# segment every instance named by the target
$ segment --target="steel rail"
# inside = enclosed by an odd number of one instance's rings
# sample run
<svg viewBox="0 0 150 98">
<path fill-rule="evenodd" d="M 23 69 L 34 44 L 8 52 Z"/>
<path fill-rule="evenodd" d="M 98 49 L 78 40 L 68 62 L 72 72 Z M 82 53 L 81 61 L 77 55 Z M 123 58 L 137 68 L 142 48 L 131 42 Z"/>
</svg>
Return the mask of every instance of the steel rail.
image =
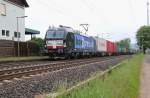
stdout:
<svg viewBox="0 0 150 98">
<path fill-rule="evenodd" d="M 106 63 L 111 61 L 118 60 L 125 58 L 126 57 L 115 57 L 117 58 L 102 59 L 104 60 L 97 59 L 86 61 L 76 62 L 68 63 L 64 63 L 63 61 L 63 63 L 48 65 L 46 64 L 42 66 L 43 65 L 38 66 L 34 66 L 22 68 L 11 69 L 7 70 L 1 70 L 0 73 L 0 81 L 6 80 L 10 80 L 14 78 L 19 78 L 23 76 L 35 75 L 38 74 L 45 73 L 58 70 L 67 68 L 71 68 L 72 67 L 84 65 L 91 64 Z"/>
</svg>

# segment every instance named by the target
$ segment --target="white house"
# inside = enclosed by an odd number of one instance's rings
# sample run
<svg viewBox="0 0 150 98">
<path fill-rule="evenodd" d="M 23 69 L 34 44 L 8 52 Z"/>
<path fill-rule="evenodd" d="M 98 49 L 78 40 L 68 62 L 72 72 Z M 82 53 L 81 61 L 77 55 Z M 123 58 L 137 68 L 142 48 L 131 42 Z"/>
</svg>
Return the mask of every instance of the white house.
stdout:
<svg viewBox="0 0 150 98">
<path fill-rule="evenodd" d="M 29 7 L 26 1 L 27 0 L 0 0 L 0 39 L 13 40 L 17 41 L 17 40 L 21 41 L 25 41 L 25 16 L 24 18 L 25 14 L 25 8 L 28 7 Z M 17 22 L 18 19 L 18 23 Z M 18 26 L 16 25 L 18 24 Z"/>
</svg>

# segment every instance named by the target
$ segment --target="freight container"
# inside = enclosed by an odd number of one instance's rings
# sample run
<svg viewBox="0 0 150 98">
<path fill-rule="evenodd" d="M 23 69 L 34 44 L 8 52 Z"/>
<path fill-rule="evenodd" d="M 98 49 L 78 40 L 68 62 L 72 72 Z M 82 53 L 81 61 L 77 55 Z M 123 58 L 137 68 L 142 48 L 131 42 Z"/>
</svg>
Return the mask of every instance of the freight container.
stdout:
<svg viewBox="0 0 150 98">
<path fill-rule="evenodd" d="M 75 53 L 81 53 L 83 55 L 90 55 L 88 54 L 92 55 L 91 54 L 93 55 L 95 51 L 95 41 L 92 37 L 88 37 L 80 34 L 74 33 L 70 33 L 68 37 L 67 42 L 68 44 L 67 45 L 70 52 Z"/>
<path fill-rule="evenodd" d="M 126 47 L 118 44 L 117 47 L 118 53 L 121 54 L 125 54 L 127 51 Z"/>
<path fill-rule="evenodd" d="M 120 45 L 118 43 L 117 45 L 117 52 L 120 53 L 121 51 Z"/>
<path fill-rule="evenodd" d="M 112 55 L 114 52 L 114 43 L 110 41 L 107 41 L 107 53 L 108 55 Z"/>
<path fill-rule="evenodd" d="M 117 44 L 117 49 L 118 53 L 121 53 L 122 52 L 122 48 L 121 45 Z"/>
<path fill-rule="evenodd" d="M 99 38 L 94 38 L 96 42 L 96 52 L 101 52 L 106 53 L 107 51 L 107 41 L 105 39 Z"/>
<path fill-rule="evenodd" d="M 83 36 L 82 36 L 78 34 L 74 34 L 74 40 L 73 38 L 74 44 L 74 48 L 79 49 L 83 49 L 83 44 L 82 46 L 83 41 L 82 43 L 83 39 Z"/>
<path fill-rule="evenodd" d="M 90 49 L 94 50 L 94 39 L 89 37 L 84 36 L 79 34 L 74 34 L 74 39 L 75 45 L 74 43 L 74 48 L 79 49 L 85 49 L 89 50 Z"/>
<path fill-rule="evenodd" d="M 96 49 L 96 41 L 94 37 L 90 37 L 90 38 L 93 43 L 92 51 L 94 55 L 95 54 L 97 50 Z"/>
<path fill-rule="evenodd" d="M 119 52 L 117 50 L 117 43 L 113 43 L 114 47 L 114 48 L 113 52 L 115 53 Z"/>
</svg>

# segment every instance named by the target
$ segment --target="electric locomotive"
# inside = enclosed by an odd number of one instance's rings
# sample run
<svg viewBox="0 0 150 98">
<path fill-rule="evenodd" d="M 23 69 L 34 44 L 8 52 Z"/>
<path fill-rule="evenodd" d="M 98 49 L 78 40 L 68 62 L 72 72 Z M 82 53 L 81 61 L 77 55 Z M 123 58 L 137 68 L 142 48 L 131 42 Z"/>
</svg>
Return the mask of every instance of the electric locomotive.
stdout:
<svg viewBox="0 0 150 98">
<path fill-rule="evenodd" d="M 49 56 L 52 58 L 57 56 L 61 57 L 59 56 L 64 56 L 64 54 L 66 50 L 66 37 L 69 32 L 73 32 L 73 29 L 69 27 L 59 25 L 61 26 L 58 28 L 51 27 L 47 30 L 45 38 L 45 47 Z"/>
<path fill-rule="evenodd" d="M 77 32 L 70 27 L 63 26 L 59 26 L 59 28 L 49 28 L 46 33 L 45 40 L 45 46 L 48 54 L 51 58 L 58 57 L 72 58 L 77 57 L 77 58 L 79 57 L 86 56 L 90 56 L 94 55 L 95 47 L 95 42 L 94 38 L 85 36 L 80 34 L 79 34 L 78 30 Z"/>
</svg>

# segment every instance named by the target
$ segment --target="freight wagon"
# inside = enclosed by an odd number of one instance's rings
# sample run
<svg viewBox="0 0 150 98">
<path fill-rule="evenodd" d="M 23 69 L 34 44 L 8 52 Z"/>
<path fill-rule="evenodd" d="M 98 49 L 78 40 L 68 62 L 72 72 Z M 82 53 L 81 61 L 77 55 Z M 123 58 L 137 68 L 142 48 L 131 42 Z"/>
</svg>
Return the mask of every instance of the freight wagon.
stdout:
<svg viewBox="0 0 150 98">
<path fill-rule="evenodd" d="M 96 48 L 95 50 L 96 54 L 96 56 L 102 56 L 106 55 L 107 51 L 107 41 L 106 40 L 101 38 L 96 37 L 94 38 L 96 43 L 95 49 Z"/>
<path fill-rule="evenodd" d="M 108 56 L 113 55 L 114 51 L 114 43 L 110 41 L 107 40 L 107 55 L 110 55 Z"/>
<path fill-rule="evenodd" d="M 113 55 L 117 55 L 118 51 L 117 50 L 117 43 L 113 42 Z"/>
<path fill-rule="evenodd" d="M 122 54 L 121 55 L 125 54 L 129 54 L 130 51 L 128 47 L 117 44 L 117 48 L 118 54 Z"/>
<path fill-rule="evenodd" d="M 66 39 L 67 45 L 67 49 L 69 52 L 68 56 L 69 55 L 70 56 L 77 57 L 86 56 L 90 56 L 94 55 L 95 40 L 91 37 L 88 37 L 77 33 L 73 33 L 69 32 Z"/>
</svg>

